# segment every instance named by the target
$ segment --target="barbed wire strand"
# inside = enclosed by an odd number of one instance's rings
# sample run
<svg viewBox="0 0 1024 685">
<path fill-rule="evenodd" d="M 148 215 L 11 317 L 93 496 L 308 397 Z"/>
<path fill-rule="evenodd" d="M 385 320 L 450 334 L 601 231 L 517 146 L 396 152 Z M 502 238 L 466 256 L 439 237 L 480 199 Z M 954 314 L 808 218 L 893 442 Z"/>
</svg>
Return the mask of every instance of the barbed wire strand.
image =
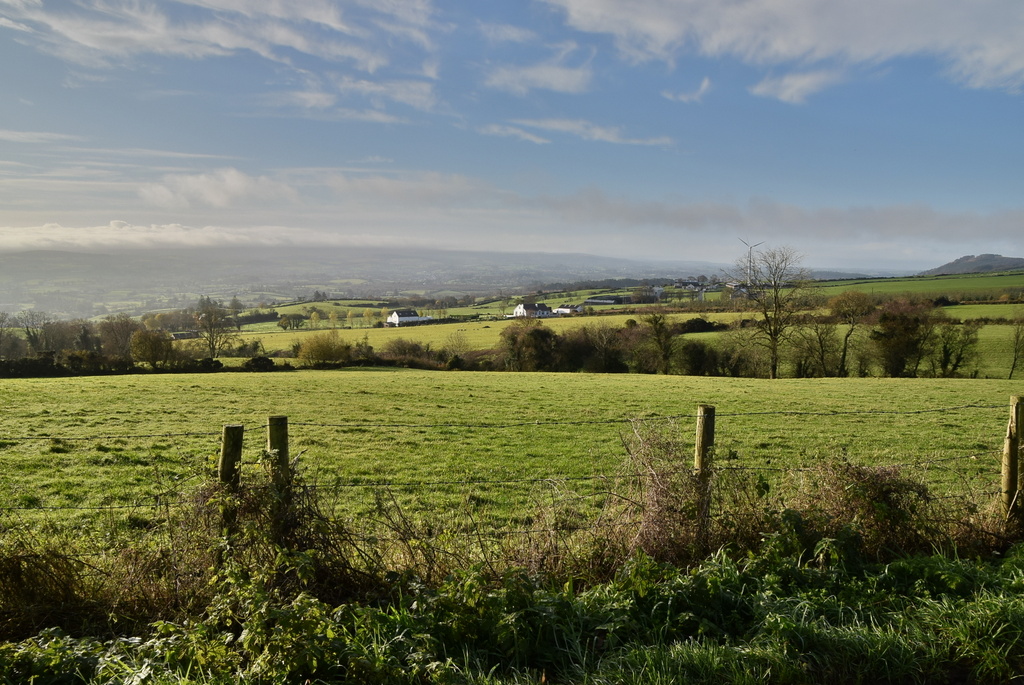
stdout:
<svg viewBox="0 0 1024 685">
<path fill-rule="evenodd" d="M 667 421 L 698 417 L 693 412 L 672 415 L 594 420 L 528 421 L 505 423 L 426 423 L 422 424 L 353 422 L 343 423 L 291 422 L 292 426 L 331 428 L 376 428 L 380 429 L 403 428 L 411 429 L 464 428 L 510 429 L 531 426 L 573 426 L 626 424 L 649 421 Z M 916 415 L 934 413 L 941 413 L 971 409 L 1005 409 L 1005 405 L 967 404 L 949 407 L 914 410 L 860 410 L 840 411 L 836 410 L 822 411 L 778 410 L 758 412 L 717 412 L 718 417 L 769 416 L 844 416 L 867 415 Z M 116 440 L 183 437 L 206 437 L 219 436 L 221 432 L 203 431 L 188 432 L 83 436 L 60 436 L 54 435 L 32 436 L 1 436 L 0 441 L 42 441 L 49 440 L 72 441 Z M 260 428 L 267 429 L 264 424 Z"/>
</svg>

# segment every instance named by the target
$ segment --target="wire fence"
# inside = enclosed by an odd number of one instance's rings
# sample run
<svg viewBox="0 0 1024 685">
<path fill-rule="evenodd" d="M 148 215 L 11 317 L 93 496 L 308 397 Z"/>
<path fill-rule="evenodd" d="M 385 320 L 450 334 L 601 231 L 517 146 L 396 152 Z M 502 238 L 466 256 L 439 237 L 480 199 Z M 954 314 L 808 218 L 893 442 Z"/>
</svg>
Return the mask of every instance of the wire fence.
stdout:
<svg viewBox="0 0 1024 685">
<path fill-rule="evenodd" d="M 354 429 L 382 433 L 399 429 L 422 431 L 454 431 L 474 429 L 509 430 L 524 428 L 607 426 L 630 426 L 640 423 L 647 425 L 675 422 L 698 417 L 694 412 L 658 416 L 588 420 L 540 420 L 499 423 L 443 423 L 371 422 L 291 422 L 290 427 L 302 429 Z M 823 417 L 871 417 L 884 416 L 901 417 L 969 411 L 988 412 L 1005 412 L 1005 404 L 966 404 L 956 406 L 915 410 L 804 411 L 792 410 L 748 412 L 717 412 L 718 418 Z M 57 444 L 68 443 L 97 443 L 103 441 L 128 442 L 148 439 L 207 438 L 216 439 L 222 435 L 221 431 L 204 430 L 154 433 L 94 434 L 0 435 L 0 445 L 7 446 L 19 443 L 48 442 Z M 438 485 L 465 485 L 584 481 L 601 479 L 639 477 L 644 474 L 599 473 L 577 476 L 551 476 L 532 478 L 429 480 L 406 480 L 354 481 L 330 486 L 336 488 L 377 487 L 432 487 Z M 948 456 L 887 464 L 897 468 L 917 469 L 949 462 L 977 459 L 988 454 L 967 453 Z M 807 470 L 801 467 L 783 466 L 778 467 L 718 464 L 719 468 L 730 470 L 771 471 L 788 472 Z M 109 507 L 44 507 L 51 509 L 116 508 L 133 505 L 126 504 Z M 218 447 L 212 441 L 207 450 L 212 453 Z M 21 507 L 0 506 L 0 510 L 17 509 Z M 998 450 L 994 447 L 988 452 L 994 454 Z M 165 495 L 151 495 L 147 497 L 159 498 Z M 190 480 L 200 477 L 194 474 Z"/>
<path fill-rule="evenodd" d="M 457 534 L 505 537 L 639 525 L 635 519 L 611 522 L 600 519 L 600 504 L 627 484 L 693 474 L 693 467 L 683 458 L 676 465 L 653 472 L 625 464 L 611 464 L 601 472 L 570 474 L 553 472 L 544 475 L 518 474 L 488 475 L 486 465 L 480 468 L 485 473 L 459 477 L 438 477 L 428 470 L 425 476 L 375 477 L 370 473 L 346 474 L 327 468 L 329 459 L 320 453 L 312 466 L 320 470 L 320 478 L 307 481 L 306 490 L 327 504 L 325 509 L 333 518 L 353 520 L 365 515 L 386 495 L 414 513 L 462 511 L 479 523 L 471 530 Z M 148 519 L 136 524 L 146 529 L 196 505 L 196 491 L 214 480 L 212 456 L 218 448 L 219 431 L 197 430 L 176 432 L 19 435 L 0 436 L 0 447 L 51 443 L 51 448 L 117 442 L 129 444 L 143 440 L 200 441 L 206 446 L 199 450 L 206 463 L 192 464 L 193 473 L 160 474 L 158 466 L 147 466 L 160 486 L 155 493 L 107 495 L 105 501 L 55 504 L 29 493 L 0 502 L 0 519 L 6 527 L 49 525 L 55 527 L 74 517 L 76 526 L 86 526 L 90 517 L 97 527 L 117 525 L 125 518 Z M 496 432 L 507 431 L 599 427 L 619 429 L 621 435 L 642 426 L 675 426 L 698 417 L 696 412 L 637 418 L 566 419 L 501 422 L 292 422 L 293 448 L 328 437 L 334 432 L 356 430 L 388 435 L 403 431 L 443 433 L 445 438 L 463 431 L 487 430 Z M 978 449 L 974 435 L 959 441 L 972 446 L 925 458 L 887 462 L 880 465 L 960 484 L 959 492 L 936 494 L 936 498 L 960 498 L 965 488 L 975 496 L 996 498 L 1002 492 L 997 471 L 1000 436 L 992 434 L 989 449 Z M 897 423 L 925 415 L 985 417 L 988 424 L 1005 412 L 1005 405 L 976 403 L 954 406 L 903 411 L 883 409 L 871 410 L 721 412 L 717 416 L 731 424 L 743 419 L 771 423 L 774 419 L 890 418 Z M 723 448 L 715 456 L 714 469 L 720 479 L 733 476 L 767 478 L 775 488 L 780 479 L 814 473 L 815 464 L 750 463 L 748 456 Z M 565 507 L 570 502 L 583 512 L 572 525 L 562 522 L 558 527 L 521 525 L 536 518 L 536 509 Z M 264 430 L 254 431 L 258 446 L 249 435 L 248 450 L 264 452 Z M 591 456 L 582 454 L 561 461 L 587 463 Z M 311 456 L 300 450 L 297 460 L 305 468 Z M 955 435 L 945 437 L 945 445 L 960 440 Z"/>
</svg>

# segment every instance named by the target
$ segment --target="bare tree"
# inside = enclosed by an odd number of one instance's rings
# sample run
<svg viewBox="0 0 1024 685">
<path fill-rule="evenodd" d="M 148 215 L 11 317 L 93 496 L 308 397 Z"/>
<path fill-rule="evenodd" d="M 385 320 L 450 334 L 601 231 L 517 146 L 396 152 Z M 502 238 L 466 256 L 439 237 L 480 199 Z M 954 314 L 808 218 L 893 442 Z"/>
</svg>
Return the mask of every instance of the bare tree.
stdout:
<svg viewBox="0 0 1024 685">
<path fill-rule="evenodd" d="M 848 362 L 848 356 L 851 339 L 858 327 L 875 309 L 874 303 L 868 295 L 860 291 L 847 291 L 830 299 L 828 304 L 833 317 L 847 327 L 843 337 L 837 373 L 841 378 L 849 375 Z"/>
<path fill-rule="evenodd" d="M 45 326 L 55 320 L 50 315 L 42 311 L 34 310 L 26 310 L 16 316 L 17 324 L 23 329 L 25 339 L 32 353 L 38 355 L 46 350 L 46 336 L 44 330 Z"/>
<path fill-rule="evenodd" d="M 215 358 L 233 344 L 237 337 L 235 333 L 230 327 L 231 322 L 229 312 L 219 302 L 207 297 L 201 297 L 194 315 L 200 338 L 203 342 L 209 357 Z"/>
<path fill-rule="evenodd" d="M 840 339 L 837 323 L 831 317 L 807 317 L 796 330 L 794 342 L 797 370 L 797 376 L 817 376 L 826 377 L 839 376 L 844 341 Z"/>
<path fill-rule="evenodd" d="M 230 313 L 231 317 L 231 322 L 237 331 L 241 331 L 242 322 L 241 319 L 241 312 L 243 311 L 244 307 L 243 303 L 239 300 L 237 296 L 233 296 L 228 305 L 227 304 L 227 309 Z"/>
<path fill-rule="evenodd" d="M 802 256 L 789 246 L 756 251 L 750 250 L 746 256 L 737 261 L 733 278 L 744 282 L 748 298 L 759 317 L 755 322 L 755 342 L 765 348 L 768 354 L 769 378 L 777 378 L 782 346 L 788 339 L 799 320 L 802 299 L 810 277 L 801 265 Z"/>
<path fill-rule="evenodd" d="M 1010 369 L 1008 379 L 1012 379 L 1017 366 L 1021 359 L 1024 358 L 1024 316 L 1020 316 L 1014 321 L 1011 336 L 1011 342 L 1012 360 Z"/>
<path fill-rule="evenodd" d="M 155 370 L 164 366 L 171 360 L 174 351 L 173 344 L 170 334 L 161 330 L 149 330 L 141 328 L 132 333 L 130 340 L 130 347 L 132 358 L 140 362 L 148 363 Z"/>
<path fill-rule="evenodd" d="M 963 323 L 937 317 L 938 324 L 935 328 L 932 364 L 935 375 L 945 378 L 953 377 L 962 369 L 968 366 L 976 358 L 980 330 L 982 326 L 979 322 L 971 321 Z"/>
<path fill-rule="evenodd" d="M 0 358 L 4 357 L 5 345 L 7 339 L 11 336 L 10 332 L 14 326 L 14 317 L 5 311 L 0 311 Z"/>
<path fill-rule="evenodd" d="M 98 325 L 103 352 L 107 355 L 126 359 L 131 357 L 131 340 L 134 332 L 143 328 L 143 325 L 124 312 L 105 317 Z"/>
<path fill-rule="evenodd" d="M 513 300 L 510 296 L 501 296 L 497 301 L 497 305 L 500 316 L 504 318 L 508 309 L 511 305 Z"/>
</svg>

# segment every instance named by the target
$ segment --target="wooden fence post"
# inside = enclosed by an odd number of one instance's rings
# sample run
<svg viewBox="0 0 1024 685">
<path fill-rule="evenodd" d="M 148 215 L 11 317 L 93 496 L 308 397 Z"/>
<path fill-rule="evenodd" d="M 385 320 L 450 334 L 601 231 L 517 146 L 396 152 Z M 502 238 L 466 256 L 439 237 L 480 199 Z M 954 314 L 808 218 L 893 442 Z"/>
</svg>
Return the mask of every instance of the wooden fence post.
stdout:
<svg viewBox="0 0 1024 685">
<path fill-rule="evenodd" d="M 694 461 L 694 469 L 698 474 L 710 467 L 711 451 L 714 445 L 715 435 L 715 407 L 708 405 L 699 405 L 698 407 Z"/>
<path fill-rule="evenodd" d="M 281 547 L 287 547 L 290 533 L 294 527 L 292 512 L 292 483 L 289 453 L 288 420 L 286 416 L 269 416 L 267 427 L 267 450 L 270 455 L 274 496 L 271 513 L 271 536 L 275 544 Z"/>
<path fill-rule="evenodd" d="M 290 480 L 288 422 L 287 416 L 269 416 L 268 421 L 267 450 L 272 456 L 272 476 L 274 484 L 280 487 L 288 486 Z"/>
<path fill-rule="evenodd" d="M 240 483 L 240 471 L 239 466 L 242 454 L 244 425 L 223 425 L 221 453 L 218 463 L 218 478 L 221 483 L 231 488 L 237 488 Z"/>
<path fill-rule="evenodd" d="M 237 513 L 236 504 L 232 497 L 240 485 L 240 465 L 243 445 L 244 425 L 223 425 L 221 453 L 218 462 L 218 479 L 228 491 L 226 499 L 222 501 L 220 508 L 222 529 L 229 548 L 235 535 Z M 223 561 L 222 551 L 218 550 L 216 557 L 216 565 L 220 566 Z"/>
<path fill-rule="evenodd" d="M 1024 531 L 1024 504 L 1021 500 L 1022 488 L 1024 476 L 1020 468 L 1020 431 L 1022 423 L 1022 405 L 1020 396 L 1011 396 L 1011 410 L 1004 445 L 1002 464 L 1002 500 L 1007 522 L 1016 532 Z"/>
<path fill-rule="evenodd" d="M 694 470 L 697 481 L 697 544 L 700 549 L 706 551 L 710 537 L 711 513 L 711 489 L 710 484 L 712 455 L 715 439 L 715 407 L 708 405 L 699 405 L 697 417 L 695 450 L 694 455 Z"/>
</svg>

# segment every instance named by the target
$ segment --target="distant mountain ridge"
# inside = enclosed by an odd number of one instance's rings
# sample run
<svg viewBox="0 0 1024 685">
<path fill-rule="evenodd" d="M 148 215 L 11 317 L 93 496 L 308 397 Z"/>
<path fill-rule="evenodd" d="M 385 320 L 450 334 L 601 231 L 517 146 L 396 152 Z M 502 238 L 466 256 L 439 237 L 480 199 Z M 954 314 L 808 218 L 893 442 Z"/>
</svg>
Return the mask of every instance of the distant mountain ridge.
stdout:
<svg viewBox="0 0 1024 685">
<path fill-rule="evenodd" d="M 968 255 L 957 259 L 942 266 L 919 273 L 923 276 L 978 273 L 1024 269 L 1024 258 L 1009 257 L 993 254 L 983 254 L 979 255 Z"/>
</svg>

